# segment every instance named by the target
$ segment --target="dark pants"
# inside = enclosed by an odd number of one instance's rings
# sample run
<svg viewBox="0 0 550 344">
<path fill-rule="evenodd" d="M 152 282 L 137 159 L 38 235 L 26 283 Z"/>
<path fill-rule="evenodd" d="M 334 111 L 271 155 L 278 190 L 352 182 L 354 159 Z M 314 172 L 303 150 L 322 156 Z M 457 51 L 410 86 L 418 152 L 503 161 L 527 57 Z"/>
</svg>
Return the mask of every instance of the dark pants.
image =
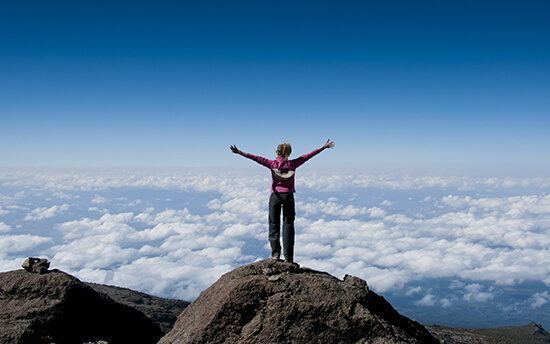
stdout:
<svg viewBox="0 0 550 344">
<path fill-rule="evenodd" d="M 280 229 L 281 207 L 283 211 L 283 243 L 285 260 L 293 262 L 295 228 L 294 230 L 295 208 L 294 193 L 272 193 L 269 202 L 269 239 L 272 251 L 272 256 L 280 256 L 281 251 L 281 247 L 279 239 L 280 235 Z"/>
</svg>

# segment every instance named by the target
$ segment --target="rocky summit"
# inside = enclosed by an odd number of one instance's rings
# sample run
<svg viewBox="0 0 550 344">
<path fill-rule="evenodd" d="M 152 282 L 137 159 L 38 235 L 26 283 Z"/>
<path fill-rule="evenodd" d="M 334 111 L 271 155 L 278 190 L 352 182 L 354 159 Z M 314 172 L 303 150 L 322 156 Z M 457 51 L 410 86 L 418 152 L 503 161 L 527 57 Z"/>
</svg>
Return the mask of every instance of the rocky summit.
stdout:
<svg viewBox="0 0 550 344">
<path fill-rule="evenodd" d="M 369 290 L 365 281 L 356 277 L 348 276 L 340 280 L 326 273 L 300 267 L 294 264 L 273 260 L 265 260 L 240 267 L 224 275 L 204 292 L 182 312 L 171 331 L 160 340 L 158 344 L 179 343 L 370 343 L 374 344 L 391 343 L 440 343 L 423 326 L 399 314 L 384 298 Z"/>
<path fill-rule="evenodd" d="M 50 271 L 41 274 L 20 270 L 0 273 L 0 344 L 35 343 L 69 343 L 106 342 L 110 344 L 123 343 L 156 343 L 163 334 L 160 327 L 138 310 L 116 302 L 105 294 L 99 293 L 76 278 L 58 270 Z"/>
</svg>

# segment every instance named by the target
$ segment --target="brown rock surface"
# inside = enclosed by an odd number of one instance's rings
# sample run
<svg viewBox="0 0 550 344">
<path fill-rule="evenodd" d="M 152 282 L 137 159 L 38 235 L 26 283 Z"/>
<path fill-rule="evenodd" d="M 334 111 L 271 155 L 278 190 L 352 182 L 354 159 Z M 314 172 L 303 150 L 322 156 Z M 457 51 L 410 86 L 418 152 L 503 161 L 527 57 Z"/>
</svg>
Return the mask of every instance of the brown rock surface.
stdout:
<svg viewBox="0 0 550 344">
<path fill-rule="evenodd" d="M 120 304 L 103 294 L 98 293 L 73 276 L 56 270 L 43 274 L 32 273 L 23 270 L 0 273 L 0 344 L 29 343 L 82 343 L 86 341 L 104 340 L 110 344 L 123 343 L 156 343 L 163 334 L 160 328 L 142 313 L 133 308 Z"/>
<path fill-rule="evenodd" d="M 546 344 L 550 343 L 550 333 L 544 329 L 541 325 L 532 322 L 522 326 L 511 326 L 488 329 L 476 328 L 471 329 L 457 328 L 453 328 L 435 325 L 429 325 L 425 327 L 438 339 L 443 343 L 448 344 L 521 344 L 527 343 L 532 344 Z"/>
<path fill-rule="evenodd" d="M 389 343 L 439 343 L 423 326 L 400 315 L 384 298 L 368 290 L 366 282 L 356 277 L 346 276 L 343 281 L 327 274 L 279 261 L 265 260 L 238 268 L 222 276 L 219 280 L 206 290 L 188 307 L 180 315 L 172 331 L 162 338 L 158 344 L 177 343 L 370 343 L 374 344 Z"/>
<path fill-rule="evenodd" d="M 85 283 L 98 292 L 105 294 L 117 302 L 137 309 L 142 312 L 161 328 L 165 334 L 169 332 L 172 328 L 179 315 L 190 303 L 186 301 L 171 299 L 167 299 L 154 296 L 126 288 L 92 283 Z"/>
</svg>

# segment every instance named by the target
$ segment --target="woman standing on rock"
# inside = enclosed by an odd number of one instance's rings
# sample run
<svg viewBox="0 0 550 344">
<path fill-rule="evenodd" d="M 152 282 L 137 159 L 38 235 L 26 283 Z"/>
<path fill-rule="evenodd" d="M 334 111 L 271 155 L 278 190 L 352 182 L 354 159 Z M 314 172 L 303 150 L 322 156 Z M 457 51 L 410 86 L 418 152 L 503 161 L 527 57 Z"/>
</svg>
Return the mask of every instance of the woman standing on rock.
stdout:
<svg viewBox="0 0 550 344">
<path fill-rule="evenodd" d="M 274 259 L 279 259 L 281 254 L 280 235 L 280 223 L 281 207 L 283 211 L 283 241 L 285 261 L 293 263 L 295 228 L 294 230 L 295 208 L 294 194 L 295 192 L 295 170 L 307 161 L 327 148 L 333 148 L 335 142 L 328 140 L 325 144 L 317 149 L 296 159 L 287 160 L 291 153 L 291 145 L 287 142 L 278 145 L 275 160 L 271 160 L 240 151 L 235 145 L 229 146 L 232 152 L 255 161 L 260 164 L 270 169 L 272 174 L 271 193 L 269 204 L 269 239 L 272 251 L 269 258 Z"/>
</svg>

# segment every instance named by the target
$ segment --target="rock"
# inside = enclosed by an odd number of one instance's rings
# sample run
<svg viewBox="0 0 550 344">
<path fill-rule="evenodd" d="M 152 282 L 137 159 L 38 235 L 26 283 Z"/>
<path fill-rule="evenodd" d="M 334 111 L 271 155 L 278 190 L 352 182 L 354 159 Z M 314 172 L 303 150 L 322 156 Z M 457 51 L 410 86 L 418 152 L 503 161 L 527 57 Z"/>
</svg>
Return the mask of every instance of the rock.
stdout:
<svg viewBox="0 0 550 344">
<path fill-rule="evenodd" d="M 32 257 L 28 257 L 30 258 L 25 259 L 22 265 L 22 266 L 26 271 L 36 273 L 42 274 L 47 273 L 50 266 L 50 263 L 45 259 L 38 258 Z"/>
<path fill-rule="evenodd" d="M 168 333 L 172 328 L 178 316 L 190 303 L 186 301 L 162 298 L 125 288 L 92 283 L 84 283 L 100 293 L 104 293 L 115 301 L 134 308 L 142 312 L 161 328 L 164 333 Z"/>
<path fill-rule="evenodd" d="M 31 273 L 23 270 L 0 273 L 0 344 L 27 343 L 76 343 L 105 341 L 110 344 L 123 343 L 156 343 L 163 334 L 162 330 L 142 313 L 135 309 L 116 302 L 107 296 L 97 292 L 76 278 L 63 272 L 55 270 L 42 274 Z"/>
<path fill-rule="evenodd" d="M 326 273 L 300 267 L 294 264 L 273 260 L 265 260 L 238 268 L 224 275 L 215 283 L 206 290 L 190 305 L 182 312 L 172 330 L 160 340 L 158 344 L 179 343 L 371 343 L 375 344 L 390 343 L 439 343 L 423 326 L 399 314 L 384 298 L 368 290 L 366 282 L 356 277 L 348 276 L 342 281 Z"/>
<path fill-rule="evenodd" d="M 479 328 L 468 329 L 460 328 L 453 328 L 436 325 L 429 325 L 425 327 L 432 333 L 432 335 L 445 344 L 509 344 L 521 343 L 538 344 L 546 344 L 550 343 L 550 333 L 545 330 L 541 325 L 532 322 L 522 326 L 510 326 L 487 329 Z"/>
</svg>

